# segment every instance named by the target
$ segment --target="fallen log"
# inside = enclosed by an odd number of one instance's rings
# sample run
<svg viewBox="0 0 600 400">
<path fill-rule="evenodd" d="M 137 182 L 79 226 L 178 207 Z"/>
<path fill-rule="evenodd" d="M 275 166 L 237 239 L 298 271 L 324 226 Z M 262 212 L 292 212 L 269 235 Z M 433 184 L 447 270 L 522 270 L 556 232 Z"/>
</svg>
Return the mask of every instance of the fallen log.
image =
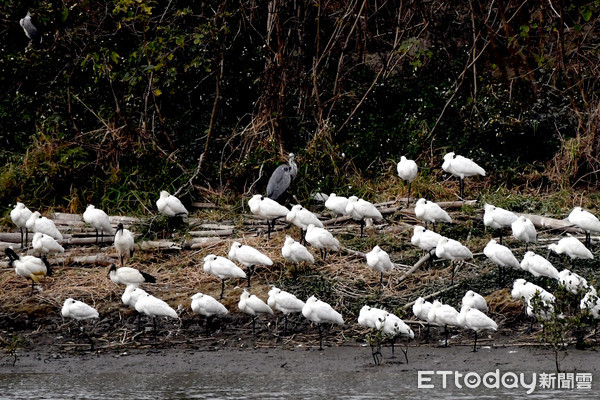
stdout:
<svg viewBox="0 0 600 400">
<path fill-rule="evenodd" d="M 139 247 L 143 250 L 164 250 L 169 251 L 173 250 L 173 251 L 177 250 L 177 251 L 182 249 L 182 246 L 180 244 L 170 241 L 160 241 L 142 241 Z"/>
<path fill-rule="evenodd" d="M 233 229 L 222 229 L 220 230 L 215 230 L 193 231 L 188 231 L 189 235 L 194 236 L 204 237 L 225 236 L 230 236 L 234 233 Z"/>
</svg>

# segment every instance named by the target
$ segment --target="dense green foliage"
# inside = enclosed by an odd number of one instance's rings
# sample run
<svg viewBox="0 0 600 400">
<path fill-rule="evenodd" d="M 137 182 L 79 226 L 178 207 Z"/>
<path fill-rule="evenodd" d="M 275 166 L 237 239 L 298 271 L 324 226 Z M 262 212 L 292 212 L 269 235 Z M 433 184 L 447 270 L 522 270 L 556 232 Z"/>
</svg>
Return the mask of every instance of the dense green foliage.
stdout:
<svg viewBox="0 0 600 400">
<path fill-rule="evenodd" d="M 543 183 L 566 187 L 595 182 L 600 164 L 595 150 L 598 146 L 598 22 L 600 2 L 569 1 L 548 3 L 445 1 L 267 1 L 263 2 L 119 0 L 114 1 L 36 0 L 25 3 L 7 0 L 0 7 L 4 27 L 0 53 L 0 138 L 2 142 L 0 184 L 4 206 L 20 197 L 33 207 L 57 207 L 80 211 L 89 201 L 113 211 L 150 208 L 159 189 L 182 190 L 189 201 L 203 196 L 186 182 L 205 188 L 227 188 L 238 192 L 264 189 L 268 173 L 291 151 L 299 154 L 301 197 L 316 189 L 331 191 L 349 184 L 350 176 L 357 173 L 367 179 L 381 175 L 383 165 L 405 154 L 420 160 L 420 165 L 438 165 L 447 149 L 475 158 L 484 168 L 497 170 L 491 181 L 505 185 L 520 184 L 523 163 L 531 164 Z M 18 22 L 28 10 L 43 39 L 29 42 Z"/>
</svg>

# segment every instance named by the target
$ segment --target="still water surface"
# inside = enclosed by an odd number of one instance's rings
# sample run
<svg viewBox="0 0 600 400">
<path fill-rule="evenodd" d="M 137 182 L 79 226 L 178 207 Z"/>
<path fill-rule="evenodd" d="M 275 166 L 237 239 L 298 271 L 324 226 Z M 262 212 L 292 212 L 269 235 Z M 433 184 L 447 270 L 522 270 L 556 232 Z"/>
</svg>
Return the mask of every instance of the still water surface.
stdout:
<svg viewBox="0 0 600 400">
<path fill-rule="evenodd" d="M 185 373 L 177 372 L 162 374 L 127 374 L 126 370 L 120 373 L 80 374 L 0 374 L 0 399 L 7 399 L 193 399 L 372 399 L 389 399 L 422 398 L 427 400 L 446 399 L 536 399 L 566 398 L 573 399 L 591 399 L 596 393 L 580 390 L 536 390 L 528 396 L 523 389 L 490 389 L 483 387 L 472 389 L 459 389 L 450 385 L 446 388 L 418 389 L 416 374 L 399 372 L 398 370 L 373 368 L 373 371 L 335 374 L 320 374 L 316 372 L 299 376 L 287 371 L 267 375 L 254 370 L 234 377 L 214 372 L 207 374 L 196 372 Z"/>
</svg>

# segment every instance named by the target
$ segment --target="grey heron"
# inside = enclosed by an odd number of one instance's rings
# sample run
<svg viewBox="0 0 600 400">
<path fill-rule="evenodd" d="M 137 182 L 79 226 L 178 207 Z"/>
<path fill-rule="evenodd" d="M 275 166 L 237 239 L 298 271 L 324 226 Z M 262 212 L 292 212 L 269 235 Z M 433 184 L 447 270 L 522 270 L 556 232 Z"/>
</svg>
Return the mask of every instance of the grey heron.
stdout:
<svg viewBox="0 0 600 400">
<path fill-rule="evenodd" d="M 294 160 L 294 154 L 290 152 L 288 164 L 283 164 L 277 167 L 269 179 L 267 186 L 267 197 L 271 199 L 275 200 L 285 192 L 289 186 L 291 182 L 297 175 L 297 166 Z"/>
</svg>

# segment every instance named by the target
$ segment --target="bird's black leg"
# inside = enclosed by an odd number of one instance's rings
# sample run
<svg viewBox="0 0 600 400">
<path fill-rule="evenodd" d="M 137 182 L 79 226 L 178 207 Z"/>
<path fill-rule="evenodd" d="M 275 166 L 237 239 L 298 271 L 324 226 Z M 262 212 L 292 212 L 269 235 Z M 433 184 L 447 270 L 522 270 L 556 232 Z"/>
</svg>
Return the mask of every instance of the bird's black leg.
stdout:
<svg viewBox="0 0 600 400">
<path fill-rule="evenodd" d="M 222 279 L 222 288 L 220 296 L 220 300 L 224 299 L 223 298 L 224 293 L 225 281 L 226 280 Z"/>
<path fill-rule="evenodd" d="M 21 239 L 21 249 L 25 248 L 24 247 L 24 232 L 22 227 L 20 227 Z"/>
<path fill-rule="evenodd" d="M 286 336 L 287 334 L 288 315 L 286 314 L 284 314 L 284 331 L 283 335 Z"/>
<path fill-rule="evenodd" d="M 406 341 L 406 348 L 402 350 L 405 356 L 406 362 L 408 365 L 408 355 L 407 357 L 408 350 L 408 343 L 409 339 L 407 336 Z"/>
<path fill-rule="evenodd" d="M 460 187 L 460 196 L 462 200 L 464 197 L 464 179 L 460 178 L 459 177 Z"/>
<path fill-rule="evenodd" d="M 157 327 L 156 316 L 153 317 L 154 333 L 154 340 L 157 341 Z"/>
<path fill-rule="evenodd" d="M 502 230 L 500 230 L 499 240 L 499 244 L 501 245 L 503 244 L 502 241 L 503 239 Z"/>
<path fill-rule="evenodd" d="M 390 340 L 391 344 L 392 354 L 391 358 L 396 358 L 395 355 L 395 346 L 396 336 L 395 336 Z"/>
<path fill-rule="evenodd" d="M 364 226 L 365 224 L 364 219 L 361 219 L 360 224 L 360 237 L 363 237 Z"/>
<path fill-rule="evenodd" d="M 253 276 L 254 271 L 254 267 L 253 265 L 248 267 L 247 278 L 247 287 L 250 288 L 250 281 L 252 274 Z"/>
<path fill-rule="evenodd" d="M 374 361 L 375 365 L 380 365 L 382 360 L 381 345 L 379 338 L 378 336 L 376 340 L 374 347 L 372 344 L 372 354 Z"/>
<path fill-rule="evenodd" d="M 409 182 L 408 187 L 408 192 L 407 203 L 406 207 L 408 208 L 410 202 L 411 186 L 411 182 Z"/>
<path fill-rule="evenodd" d="M 318 324 L 317 324 L 319 332 L 319 340 L 320 346 L 319 350 L 321 351 L 323 350 L 322 341 L 322 327 L 320 323 Z"/>
<path fill-rule="evenodd" d="M 252 334 L 254 338 L 255 335 L 255 328 L 256 320 L 256 316 L 253 316 L 252 319 Z"/>
<path fill-rule="evenodd" d="M 500 265 L 498 265 L 498 284 L 501 288 L 503 283 L 502 275 L 502 271 Z"/>
<path fill-rule="evenodd" d="M 473 352 L 477 352 L 477 331 L 475 331 L 474 342 Z"/>
<path fill-rule="evenodd" d="M 33 294 L 34 290 L 34 285 L 35 283 L 32 278 L 31 289 L 30 294 L 30 298 Z"/>
<path fill-rule="evenodd" d="M 444 326 L 445 332 L 445 343 L 444 347 L 448 347 L 448 334 L 449 336 L 448 326 L 446 325 Z"/>
</svg>

